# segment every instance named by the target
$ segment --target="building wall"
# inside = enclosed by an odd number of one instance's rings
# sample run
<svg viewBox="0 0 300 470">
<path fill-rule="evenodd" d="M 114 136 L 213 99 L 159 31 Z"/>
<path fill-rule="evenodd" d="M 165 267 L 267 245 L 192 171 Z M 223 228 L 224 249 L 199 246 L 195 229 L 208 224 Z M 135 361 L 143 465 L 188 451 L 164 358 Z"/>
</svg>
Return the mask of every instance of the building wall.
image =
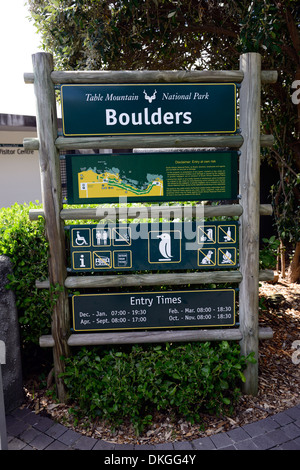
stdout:
<svg viewBox="0 0 300 470">
<path fill-rule="evenodd" d="M 23 148 L 23 142 L 24 138 L 33 138 L 37 137 L 36 126 L 36 120 L 34 116 L 28 116 L 4 114 L 0 114 L 0 208 L 10 206 L 16 202 L 20 204 L 39 201 L 42 202 L 38 151 L 28 151 Z M 83 150 L 75 152 L 88 154 L 99 153 L 111 153 L 112 149 L 104 149 L 102 150 Z M 66 182 L 63 167 L 62 169 L 62 190 L 64 195 L 66 191 Z M 61 132 L 61 119 L 58 119 L 58 128 Z M 71 150 L 70 153 L 75 153 Z"/>
<path fill-rule="evenodd" d="M 41 190 L 38 151 L 28 151 L 23 148 L 23 139 L 26 137 L 36 137 L 36 133 L 33 129 L 27 130 L 25 126 L 24 129 L 17 128 L 13 126 L 0 126 L 0 208 L 4 207 L 8 207 L 16 202 L 21 204 L 38 201 L 41 202 Z"/>
</svg>

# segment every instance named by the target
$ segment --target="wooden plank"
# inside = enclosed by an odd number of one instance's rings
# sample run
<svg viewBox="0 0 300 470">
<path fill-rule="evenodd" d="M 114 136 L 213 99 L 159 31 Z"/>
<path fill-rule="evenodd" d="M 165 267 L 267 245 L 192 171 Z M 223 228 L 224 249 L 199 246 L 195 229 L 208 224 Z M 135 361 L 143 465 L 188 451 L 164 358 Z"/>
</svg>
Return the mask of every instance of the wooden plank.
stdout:
<svg viewBox="0 0 300 470">
<path fill-rule="evenodd" d="M 37 112 L 37 129 L 39 141 L 39 155 L 42 197 L 46 227 L 46 232 L 49 244 L 49 278 L 51 286 L 60 286 L 61 290 L 53 307 L 52 324 L 52 334 L 55 340 L 55 345 L 53 349 L 54 365 L 58 396 L 62 403 L 65 399 L 65 390 L 63 382 L 60 376 L 64 369 L 64 363 L 60 357 L 70 355 L 67 340 L 69 329 L 69 309 L 67 292 L 64 286 L 66 275 L 66 253 L 64 227 L 60 215 L 62 207 L 61 181 L 60 176 L 59 153 L 55 145 L 55 140 L 58 131 L 57 127 L 56 104 L 54 86 L 50 77 L 53 67 L 52 54 L 38 53 L 32 56 L 33 68 L 35 76 L 34 84 Z"/>
<path fill-rule="evenodd" d="M 233 329 L 204 330 L 183 330 L 149 331 L 127 332 L 115 332 L 76 334 L 70 335 L 68 342 L 69 346 L 78 346 L 114 344 L 129 344 L 146 343 L 169 342 L 207 341 L 240 341 L 242 338 L 241 330 L 232 328 Z M 272 329 L 268 327 L 259 327 L 259 340 L 265 340 L 270 339 L 274 336 Z M 40 336 L 39 343 L 41 347 L 54 347 L 54 341 L 51 335 Z"/>
<path fill-rule="evenodd" d="M 93 220 L 109 219 L 116 220 L 137 219 L 161 218 L 172 219 L 170 218 L 209 217 L 226 216 L 231 217 L 236 216 L 240 216 L 242 212 L 242 206 L 238 204 L 226 204 L 218 206 L 203 205 L 178 205 L 170 206 L 164 205 L 158 206 L 144 206 L 144 205 L 128 207 L 104 207 L 100 206 L 96 208 L 86 208 L 62 209 L 61 214 L 62 220 Z M 43 217 L 44 213 L 43 209 L 30 209 L 29 214 L 30 220 L 38 220 L 39 216 Z M 268 205 L 269 208 L 263 208 L 265 213 L 272 209 L 272 205 Z"/>
<path fill-rule="evenodd" d="M 240 148 L 244 140 L 241 135 L 214 136 L 210 135 L 205 136 L 201 135 L 182 135 L 180 136 L 132 136 L 128 137 L 119 136 L 109 137 L 111 136 L 101 137 L 80 137 L 72 138 L 58 137 L 56 140 L 56 146 L 60 151 L 82 149 L 104 149 L 113 148 L 117 149 L 132 148 L 165 148 L 204 148 L 219 147 Z M 23 145 L 26 150 L 39 150 L 39 142 L 38 138 L 24 138 Z M 273 135 L 261 135 L 260 143 L 262 147 L 271 147 L 275 141 Z"/>
<path fill-rule="evenodd" d="M 95 84 L 108 83 L 108 84 L 115 83 L 188 83 L 206 82 L 208 83 L 215 82 L 231 82 L 240 83 L 244 77 L 240 70 L 208 71 L 210 70 L 202 71 L 162 71 L 150 71 L 146 70 L 140 71 L 129 70 L 113 71 L 52 71 L 51 78 L 54 84 L 70 84 L 74 83 L 78 84 L 83 83 Z M 24 79 L 25 83 L 34 83 L 34 74 L 30 73 L 24 73 Z"/>
<path fill-rule="evenodd" d="M 258 275 L 259 281 L 273 281 L 275 277 L 275 274 L 273 270 L 267 269 L 265 270 L 260 270 Z"/>
<path fill-rule="evenodd" d="M 141 285 L 162 285 L 163 283 L 168 284 L 181 285 L 182 283 L 193 284 L 201 283 L 205 284 L 213 282 L 232 282 L 236 283 L 242 281 L 241 273 L 238 271 L 227 272 L 223 271 L 214 271 L 207 276 L 208 272 L 197 273 L 182 273 L 180 278 L 175 274 L 170 273 L 164 274 L 140 274 L 136 275 L 132 274 L 127 274 L 122 277 L 122 285 L 130 286 Z M 67 288 L 102 287 L 119 287 L 118 276 L 107 276 L 85 276 L 73 277 L 71 276 L 67 278 L 65 284 Z M 259 281 L 272 281 L 274 278 L 274 271 L 270 270 L 261 270 L 259 273 Z M 49 280 L 37 281 L 36 282 L 36 287 L 41 289 L 45 288 L 49 288 Z"/>
<path fill-rule="evenodd" d="M 137 285 L 144 286 L 167 285 L 201 284 L 220 283 L 230 282 L 233 283 L 238 283 L 242 281 L 242 277 L 240 271 L 208 271 L 204 272 L 180 273 L 173 273 L 157 274 L 153 273 L 147 274 L 129 274 L 121 276 L 114 276 L 110 275 L 106 276 L 68 276 L 64 285 L 68 288 L 84 288 L 88 287 L 92 288 L 105 287 L 133 286 Z M 259 276 L 259 280 L 272 280 L 274 277 L 274 272 L 271 270 L 263 270 Z"/>
<path fill-rule="evenodd" d="M 106 219 L 120 220 L 134 218 L 149 218 L 164 217 L 162 218 L 182 217 L 183 211 L 183 206 L 161 206 L 157 207 L 151 206 L 140 206 L 138 207 L 129 207 L 127 212 L 116 207 L 83 208 L 67 209 L 62 209 L 60 215 L 62 220 L 97 220 Z M 204 217 L 229 216 L 227 217 L 240 216 L 242 213 L 242 206 L 238 204 L 226 205 L 214 206 L 204 205 Z M 40 217 L 44 217 L 44 213 L 43 209 L 29 209 L 29 217 L 32 221 L 36 220 Z M 197 206 L 184 206 L 184 211 L 185 217 L 195 217 L 197 214 Z M 272 205 L 268 204 L 260 204 L 260 215 L 265 216 L 272 215 Z"/>
<path fill-rule="evenodd" d="M 93 137 L 76 137 L 72 138 L 58 137 L 56 140 L 56 145 L 59 150 L 93 149 L 97 148 L 102 149 L 112 148 L 117 149 L 129 148 L 131 149 L 138 148 L 187 148 L 191 147 L 202 148 L 221 147 L 240 148 L 243 142 L 242 135 L 237 134 L 235 135 L 196 135 L 144 136 L 115 136 Z M 271 135 L 261 135 L 261 147 L 268 147 L 272 146 L 275 138 Z"/>
<path fill-rule="evenodd" d="M 140 219 L 163 218 L 168 219 L 185 217 L 186 218 L 197 217 L 240 216 L 242 212 L 242 207 L 238 204 L 226 205 L 215 206 L 205 205 L 163 206 L 145 206 L 141 205 L 136 207 L 109 207 L 87 208 L 63 209 L 60 213 L 62 220 L 93 220 L 110 219 L 115 220 Z M 29 214 L 30 220 L 38 220 L 39 216 L 43 217 L 44 213 L 43 209 L 30 209 Z"/>
<path fill-rule="evenodd" d="M 104 219 L 118 220 L 137 219 L 154 219 L 158 218 L 173 219 L 185 217 L 185 219 L 194 218 L 202 219 L 203 217 L 232 216 L 239 216 L 242 212 L 242 208 L 239 204 L 214 206 L 197 204 L 198 205 L 160 205 L 146 206 L 142 205 L 135 207 L 104 207 L 81 209 L 75 209 L 75 215 L 74 213 L 74 209 L 65 209 L 61 211 L 61 217 L 63 220 Z"/>
<path fill-rule="evenodd" d="M 242 144 L 242 135 L 217 135 L 219 136 L 190 134 L 188 135 L 168 135 L 128 136 L 114 136 L 92 137 L 58 137 L 56 140 L 56 145 L 59 150 L 72 150 L 80 148 L 85 149 L 101 148 L 106 149 L 110 148 L 117 149 L 121 149 L 126 148 L 130 149 L 137 148 L 167 148 L 212 147 L 214 146 L 239 148 Z"/>
<path fill-rule="evenodd" d="M 209 271 L 204 272 L 194 272 L 190 273 L 186 272 L 168 273 L 157 274 L 153 273 L 145 274 L 110 275 L 98 276 L 93 275 L 77 276 L 69 276 L 66 278 L 65 285 L 68 288 L 78 288 L 113 287 L 138 286 L 172 285 L 179 285 L 205 283 L 203 284 L 214 283 L 221 283 L 226 282 L 239 283 L 241 280 L 241 274 L 237 271 Z"/>
<path fill-rule="evenodd" d="M 259 212 L 260 216 L 269 216 L 273 214 L 273 208 L 271 204 L 260 204 L 259 207 Z"/>
<path fill-rule="evenodd" d="M 156 83 L 161 82 L 169 83 L 176 82 L 230 82 L 241 83 L 243 79 L 243 72 L 240 70 L 226 71 L 211 71 L 208 70 L 204 71 L 52 71 L 51 78 L 54 84 L 73 83 L 135 83 L 152 82 Z M 267 70 L 261 72 L 261 77 L 262 83 L 275 83 L 277 80 L 277 71 L 271 71 Z M 29 84 L 34 82 L 34 73 L 24 73 L 24 82 Z"/>
<path fill-rule="evenodd" d="M 249 364 L 245 372 L 246 381 L 244 385 L 244 393 L 256 396 L 258 392 L 258 308 L 259 252 L 259 224 L 260 170 L 260 127 L 261 85 L 260 78 L 261 56 L 256 53 L 247 53 L 240 56 L 240 68 L 245 73 L 240 92 L 240 124 L 244 140 L 241 150 L 239 176 L 240 174 L 240 187 L 241 203 L 243 207 L 243 213 L 240 219 L 241 223 L 239 256 L 240 268 L 243 278 L 240 284 L 239 309 L 240 328 L 242 333 L 241 348 L 241 353 L 246 356 L 251 352 L 255 352 L 256 364 Z"/>
</svg>

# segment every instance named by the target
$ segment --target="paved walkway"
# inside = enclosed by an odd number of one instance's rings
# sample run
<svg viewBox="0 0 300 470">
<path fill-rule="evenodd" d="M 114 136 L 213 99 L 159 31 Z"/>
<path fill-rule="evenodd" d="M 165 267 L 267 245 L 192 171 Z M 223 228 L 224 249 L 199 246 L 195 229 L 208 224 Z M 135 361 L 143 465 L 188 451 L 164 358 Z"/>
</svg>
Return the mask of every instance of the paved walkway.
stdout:
<svg viewBox="0 0 300 470">
<path fill-rule="evenodd" d="M 110 443 L 100 439 L 91 438 L 83 435 L 55 422 L 50 418 L 41 416 L 26 408 L 19 408 L 10 413 L 6 418 L 8 441 L 8 450 L 96 450 L 117 451 L 128 450 L 134 451 L 138 450 L 153 451 L 177 451 L 222 450 L 300 450 L 300 404 L 292 408 L 261 420 L 229 431 L 190 441 L 183 441 L 154 445 L 125 445 Z"/>
</svg>

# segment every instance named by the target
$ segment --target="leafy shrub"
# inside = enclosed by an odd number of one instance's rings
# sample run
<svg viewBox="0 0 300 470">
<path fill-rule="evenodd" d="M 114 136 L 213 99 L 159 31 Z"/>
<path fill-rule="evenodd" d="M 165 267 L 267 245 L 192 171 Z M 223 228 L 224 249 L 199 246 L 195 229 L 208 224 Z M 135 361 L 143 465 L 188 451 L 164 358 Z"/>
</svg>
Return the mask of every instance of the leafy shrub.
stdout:
<svg viewBox="0 0 300 470">
<path fill-rule="evenodd" d="M 20 325 L 21 337 L 23 344 L 33 343 L 38 345 L 38 339 L 41 334 L 49 334 L 51 314 L 51 304 L 48 290 L 38 290 L 35 286 L 36 279 L 45 279 L 48 275 L 48 244 L 45 238 L 44 231 L 44 223 L 43 219 L 33 222 L 29 220 L 29 209 L 39 207 L 33 203 L 21 205 L 16 203 L 8 208 L 4 208 L 0 210 L 0 254 L 8 256 L 12 262 L 13 266 L 13 274 L 8 276 L 9 280 L 7 287 L 11 289 L 15 292 Z"/>
<path fill-rule="evenodd" d="M 83 348 L 75 355 L 65 360 L 66 369 L 62 376 L 67 387 L 70 399 L 74 404 L 73 410 L 78 414 L 94 418 L 98 416 L 114 425 L 118 425 L 129 418 L 138 433 L 152 420 L 152 414 L 154 410 L 166 411 L 171 409 L 193 422 L 199 420 L 199 412 L 204 411 L 218 413 L 225 410 L 229 413 L 239 396 L 239 386 L 244 379 L 243 371 L 248 360 L 241 356 L 238 345 L 224 341 L 215 344 L 205 343 L 192 343 L 141 347 L 136 345 L 126 351 L 120 348 L 100 350 L 96 348 L 91 349 Z"/>
<path fill-rule="evenodd" d="M 273 236 L 271 236 L 270 239 L 264 238 L 262 239 L 263 243 L 263 246 L 259 253 L 259 265 L 261 269 L 275 269 L 278 252 L 279 244 L 280 246 L 280 241 Z"/>
</svg>

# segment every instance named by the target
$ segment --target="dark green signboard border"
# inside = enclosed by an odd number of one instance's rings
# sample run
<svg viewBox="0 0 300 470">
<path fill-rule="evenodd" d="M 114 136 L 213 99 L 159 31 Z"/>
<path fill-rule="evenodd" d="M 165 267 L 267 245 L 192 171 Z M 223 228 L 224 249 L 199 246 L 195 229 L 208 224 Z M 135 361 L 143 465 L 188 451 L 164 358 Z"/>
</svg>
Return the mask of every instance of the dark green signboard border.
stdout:
<svg viewBox="0 0 300 470">
<path fill-rule="evenodd" d="M 85 294 L 72 296 L 73 328 L 75 332 L 114 330 L 157 329 L 170 328 L 203 327 L 231 326 L 235 325 L 235 289 L 215 289 L 211 290 L 141 292 L 104 294 Z"/>
<path fill-rule="evenodd" d="M 97 273 L 115 271 L 141 271 L 201 269 L 223 269 L 236 268 L 238 264 L 238 221 L 227 221 L 197 222 L 182 222 L 159 223 L 78 225 L 70 226 L 70 258 L 71 272 L 93 272 Z"/>
<path fill-rule="evenodd" d="M 176 152 L 116 154 L 66 155 L 67 191 L 67 200 L 69 204 L 102 203 L 118 203 L 120 197 L 126 197 L 128 202 L 151 202 L 199 200 L 231 200 L 237 198 L 237 181 L 238 151 L 204 151 L 202 152 Z M 114 191 L 114 196 L 108 195 Z M 156 191 L 154 196 L 152 190 Z M 159 194 L 155 187 L 159 189 Z"/>
<path fill-rule="evenodd" d="M 235 83 L 201 83 L 141 84 L 66 84 L 61 86 L 62 116 L 63 132 L 64 136 L 139 135 L 185 134 L 202 133 L 236 133 L 236 100 L 237 92 Z"/>
</svg>

